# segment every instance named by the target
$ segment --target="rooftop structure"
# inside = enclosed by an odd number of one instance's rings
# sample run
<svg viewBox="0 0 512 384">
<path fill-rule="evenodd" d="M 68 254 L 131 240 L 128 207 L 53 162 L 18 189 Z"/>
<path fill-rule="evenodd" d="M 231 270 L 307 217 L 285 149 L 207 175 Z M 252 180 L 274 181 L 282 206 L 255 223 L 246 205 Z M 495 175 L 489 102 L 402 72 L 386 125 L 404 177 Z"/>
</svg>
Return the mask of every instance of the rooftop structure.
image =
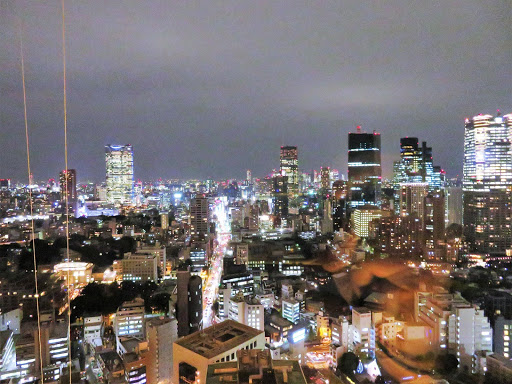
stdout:
<svg viewBox="0 0 512 384">
<path fill-rule="evenodd" d="M 179 339 L 175 343 L 203 357 L 210 358 L 221 354 L 262 334 L 263 332 L 232 320 L 227 320 L 219 324 L 212 326 Z"/>
<path fill-rule="evenodd" d="M 304 376 L 299 364 L 296 360 L 272 360 L 271 355 L 269 350 L 260 351 L 258 350 L 242 350 L 237 352 L 238 361 L 212 364 L 208 367 L 207 382 L 210 384 L 245 384 L 249 383 L 258 384 L 285 384 L 301 384 L 306 383 Z"/>
<path fill-rule="evenodd" d="M 242 349 L 260 349 L 264 348 L 265 342 L 265 336 L 263 332 L 232 320 L 227 320 L 223 322 L 212 326 L 179 339 L 174 343 L 173 353 L 174 357 L 174 366 L 173 370 L 175 379 L 181 364 L 187 364 L 195 368 L 200 382 L 204 383 L 206 379 L 207 368 L 209 364 L 220 362 L 227 362 L 236 360 L 236 352 Z"/>
</svg>

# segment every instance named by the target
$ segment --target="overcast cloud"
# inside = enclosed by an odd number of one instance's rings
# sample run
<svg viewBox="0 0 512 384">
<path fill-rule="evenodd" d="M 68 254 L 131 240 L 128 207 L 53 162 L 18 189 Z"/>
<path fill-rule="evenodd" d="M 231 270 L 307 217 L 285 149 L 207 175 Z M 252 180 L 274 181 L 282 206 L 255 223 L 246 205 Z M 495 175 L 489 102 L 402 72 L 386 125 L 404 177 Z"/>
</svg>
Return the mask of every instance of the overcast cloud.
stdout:
<svg viewBox="0 0 512 384">
<path fill-rule="evenodd" d="M 382 133 L 383 166 L 386 175 L 390 175 L 392 161 L 398 157 L 399 137 L 416 136 L 433 147 L 434 163 L 443 167 L 451 178 L 462 171 L 464 118 L 479 113 L 512 112 L 512 8 L 509 0 L 369 1 L 354 0 L 332 1 L 126 1 L 66 0 L 66 21 L 68 88 L 69 167 L 77 169 L 79 180 L 104 180 L 104 144 L 131 144 L 134 148 L 136 178 L 147 180 L 159 177 L 207 178 L 243 177 L 247 168 L 259 177 L 278 167 L 279 145 L 298 145 L 300 168 L 307 170 L 327 165 L 346 173 L 347 134 L 357 126 Z M 55 178 L 64 166 L 60 1 L 2 0 L 0 6 L 0 178 L 27 179 L 19 46 L 19 23 L 23 22 L 28 111 L 33 174 L 36 180 Z"/>
</svg>

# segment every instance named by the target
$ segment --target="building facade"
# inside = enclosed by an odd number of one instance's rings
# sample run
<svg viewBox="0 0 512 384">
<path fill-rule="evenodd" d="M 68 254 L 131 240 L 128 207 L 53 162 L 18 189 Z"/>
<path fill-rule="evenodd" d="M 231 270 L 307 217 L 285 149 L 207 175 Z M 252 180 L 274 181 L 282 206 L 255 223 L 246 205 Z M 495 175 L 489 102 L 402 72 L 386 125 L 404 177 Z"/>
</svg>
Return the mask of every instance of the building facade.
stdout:
<svg viewBox="0 0 512 384">
<path fill-rule="evenodd" d="M 134 197 L 134 183 L 133 160 L 133 150 L 131 145 L 108 145 L 105 147 L 106 167 L 106 172 L 107 202 L 117 205 L 132 205 Z"/>
<path fill-rule="evenodd" d="M 298 160 L 298 151 L 296 146 L 282 146 L 280 150 L 280 175 L 288 177 L 288 193 L 291 199 L 297 196 L 299 191 L 299 183 Z"/>
<path fill-rule="evenodd" d="M 348 144 L 348 190 L 351 209 L 352 208 L 365 205 L 380 205 L 381 185 L 381 138 L 379 133 L 362 133 L 359 126 L 356 133 L 349 133 Z"/>
<path fill-rule="evenodd" d="M 512 114 L 503 116 L 484 115 L 479 115 L 465 121 L 463 185 L 463 217 L 464 235 L 468 245 L 468 252 L 484 254 L 504 254 L 505 250 L 512 247 L 512 231 L 510 220 L 512 213 Z"/>
</svg>

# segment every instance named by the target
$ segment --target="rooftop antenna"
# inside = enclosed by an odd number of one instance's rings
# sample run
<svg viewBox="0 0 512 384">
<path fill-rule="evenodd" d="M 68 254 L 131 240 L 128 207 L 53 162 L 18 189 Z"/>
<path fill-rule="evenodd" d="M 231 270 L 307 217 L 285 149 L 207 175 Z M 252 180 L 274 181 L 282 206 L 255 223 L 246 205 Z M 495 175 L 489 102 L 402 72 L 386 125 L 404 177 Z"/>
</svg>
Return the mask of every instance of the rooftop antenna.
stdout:
<svg viewBox="0 0 512 384">
<path fill-rule="evenodd" d="M 357 133 L 360 134 L 361 132 L 361 125 L 357 125 L 356 130 L 357 128 Z"/>
</svg>

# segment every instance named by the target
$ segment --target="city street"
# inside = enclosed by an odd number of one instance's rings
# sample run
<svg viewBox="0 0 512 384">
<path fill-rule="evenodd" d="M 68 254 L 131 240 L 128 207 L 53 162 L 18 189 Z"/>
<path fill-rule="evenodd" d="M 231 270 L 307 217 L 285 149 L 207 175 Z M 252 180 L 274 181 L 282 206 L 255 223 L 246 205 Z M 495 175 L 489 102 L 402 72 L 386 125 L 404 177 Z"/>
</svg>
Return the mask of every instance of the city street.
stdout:
<svg viewBox="0 0 512 384">
<path fill-rule="evenodd" d="M 216 225 L 217 237 L 215 241 L 214 249 L 203 293 L 203 328 L 207 328 L 215 322 L 212 306 L 216 299 L 218 294 L 218 289 L 222 275 L 223 261 L 223 257 L 231 237 L 229 218 L 226 211 L 226 206 L 224 201 L 217 199 L 213 212 L 213 219 Z"/>
</svg>

